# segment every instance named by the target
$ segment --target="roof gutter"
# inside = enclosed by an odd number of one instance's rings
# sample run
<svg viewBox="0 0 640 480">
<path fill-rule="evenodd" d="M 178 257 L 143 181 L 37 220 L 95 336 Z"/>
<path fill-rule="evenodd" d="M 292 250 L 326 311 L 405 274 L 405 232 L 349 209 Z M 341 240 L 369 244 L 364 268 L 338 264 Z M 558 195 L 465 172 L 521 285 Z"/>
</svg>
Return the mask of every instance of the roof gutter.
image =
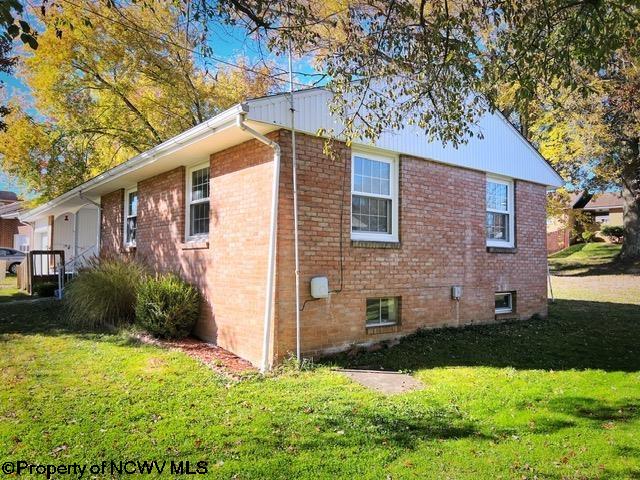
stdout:
<svg viewBox="0 0 640 480">
<path fill-rule="evenodd" d="M 32 221 L 50 209 L 77 195 L 85 194 L 93 188 L 152 163 L 162 156 L 169 154 L 180 148 L 227 127 L 235 125 L 237 116 L 248 111 L 244 104 L 238 104 L 208 120 L 164 142 L 89 180 L 44 204 L 26 212 L 20 218 L 26 221 Z"/>
<path fill-rule="evenodd" d="M 269 355 L 270 345 L 272 313 L 273 309 L 273 298 L 275 279 L 275 266 L 277 222 L 278 200 L 281 150 L 279 144 L 248 126 L 244 122 L 244 113 L 237 114 L 237 126 L 261 142 L 271 147 L 274 152 L 274 167 L 272 189 L 272 197 L 270 217 L 269 245 L 268 256 L 268 265 L 266 281 L 266 287 L 263 326 L 263 353 L 260 370 L 263 373 L 269 370 L 271 366 Z"/>
</svg>

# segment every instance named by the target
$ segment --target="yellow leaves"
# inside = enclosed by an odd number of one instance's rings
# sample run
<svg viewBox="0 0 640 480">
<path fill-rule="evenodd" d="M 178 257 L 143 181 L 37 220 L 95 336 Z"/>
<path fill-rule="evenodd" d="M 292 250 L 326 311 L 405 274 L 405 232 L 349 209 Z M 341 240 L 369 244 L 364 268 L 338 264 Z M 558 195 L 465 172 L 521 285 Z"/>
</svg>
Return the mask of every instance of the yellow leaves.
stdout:
<svg viewBox="0 0 640 480">
<path fill-rule="evenodd" d="M 101 172 L 209 118 L 224 109 L 247 98 L 264 95 L 274 86 L 265 67 L 258 75 L 235 69 L 221 71 L 216 77 L 205 70 L 204 62 L 193 53 L 198 47 L 199 25 L 187 25 L 171 2 L 155 2 L 152 10 L 135 2 L 108 9 L 103 1 L 76 0 L 55 5 L 40 19 L 46 28 L 39 37 L 40 48 L 21 64 L 19 74 L 32 91 L 33 106 L 43 117 L 37 116 L 40 125 L 26 119 L 11 118 L 9 127 L 12 137 L 6 140 L 6 163 L 20 165 L 11 171 L 38 190 L 40 177 L 52 183 L 46 196 L 72 182 L 76 183 Z M 33 124 L 28 129 L 24 122 Z M 50 173 L 55 169 L 57 178 Z M 64 140 L 56 145 L 56 139 Z"/>
<path fill-rule="evenodd" d="M 47 165 L 42 153 L 50 149 L 51 145 L 51 139 L 42 128 L 27 116 L 16 103 L 9 105 L 11 112 L 5 119 L 7 126 L 7 131 L 0 131 L 0 168 L 12 176 L 20 178 L 23 182 L 31 187 L 38 185 L 43 168 Z"/>
<path fill-rule="evenodd" d="M 606 154 L 613 137 L 610 126 L 606 121 L 603 109 L 604 97 L 602 82 L 593 81 L 591 85 L 592 94 L 587 97 L 583 97 L 575 93 L 563 91 L 555 98 L 549 99 L 549 103 L 540 106 L 540 111 L 531 127 L 532 138 L 539 146 L 540 151 L 553 165 L 573 165 L 573 168 Z"/>
</svg>

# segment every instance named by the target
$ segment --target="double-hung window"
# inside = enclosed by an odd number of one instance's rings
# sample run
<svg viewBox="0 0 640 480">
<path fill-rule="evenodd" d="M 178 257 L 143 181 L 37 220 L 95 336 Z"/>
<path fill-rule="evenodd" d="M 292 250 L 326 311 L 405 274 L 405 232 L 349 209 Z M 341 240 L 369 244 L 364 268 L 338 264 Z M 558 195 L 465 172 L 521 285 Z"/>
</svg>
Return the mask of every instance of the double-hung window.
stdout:
<svg viewBox="0 0 640 480">
<path fill-rule="evenodd" d="M 210 168 L 208 163 L 189 169 L 187 177 L 187 211 L 186 234 L 187 240 L 194 240 L 207 238 L 209 233 L 210 203 Z"/>
<path fill-rule="evenodd" d="M 138 193 L 136 188 L 125 191 L 125 211 L 124 234 L 125 246 L 132 247 L 136 246 L 137 217 L 138 201 Z"/>
<path fill-rule="evenodd" d="M 488 246 L 503 247 L 513 247 L 515 230 L 514 200 L 513 182 L 509 180 L 493 177 L 487 177 L 486 188 L 486 240 Z"/>
<path fill-rule="evenodd" d="M 396 158 L 361 152 L 354 152 L 352 156 L 352 195 L 351 218 L 351 237 L 354 240 L 398 242 L 398 181 L 397 162 Z"/>
</svg>

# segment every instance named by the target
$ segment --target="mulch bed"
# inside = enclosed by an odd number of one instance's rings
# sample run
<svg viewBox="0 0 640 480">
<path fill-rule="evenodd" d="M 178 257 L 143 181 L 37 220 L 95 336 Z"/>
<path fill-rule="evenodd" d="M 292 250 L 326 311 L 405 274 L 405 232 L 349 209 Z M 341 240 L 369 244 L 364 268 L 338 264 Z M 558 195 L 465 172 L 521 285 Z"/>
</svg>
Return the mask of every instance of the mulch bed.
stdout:
<svg viewBox="0 0 640 480">
<path fill-rule="evenodd" d="M 192 337 L 188 337 L 180 340 L 163 340 L 155 338 L 149 335 L 144 334 L 136 336 L 141 342 L 167 348 L 175 348 L 200 361 L 215 371 L 235 380 L 239 380 L 243 374 L 257 372 L 256 368 L 249 362 L 222 348 Z"/>
</svg>

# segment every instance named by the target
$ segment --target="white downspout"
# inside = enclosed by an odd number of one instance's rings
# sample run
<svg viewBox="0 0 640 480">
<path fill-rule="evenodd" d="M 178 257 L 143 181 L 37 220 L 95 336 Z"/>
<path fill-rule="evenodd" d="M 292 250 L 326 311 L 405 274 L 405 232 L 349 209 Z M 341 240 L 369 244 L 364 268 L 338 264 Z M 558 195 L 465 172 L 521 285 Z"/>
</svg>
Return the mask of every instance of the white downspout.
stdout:
<svg viewBox="0 0 640 480">
<path fill-rule="evenodd" d="M 269 249 L 268 256 L 268 266 L 266 282 L 266 289 L 264 315 L 263 342 L 263 355 L 260 370 L 263 373 L 270 369 L 269 353 L 271 330 L 271 320 L 273 308 L 273 298 L 275 277 L 276 242 L 278 201 L 281 152 L 279 144 L 271 140 L 267 137 L 248 126 L 244 122 L 244 116 L 242 113 L 237 116 L 237 124 L 239 128 L 248 133 L 261 142 L 271 147 L 274 151 L 274 165 L 272 189 L 272 200 L 270 218 Z"/>
</svg>

